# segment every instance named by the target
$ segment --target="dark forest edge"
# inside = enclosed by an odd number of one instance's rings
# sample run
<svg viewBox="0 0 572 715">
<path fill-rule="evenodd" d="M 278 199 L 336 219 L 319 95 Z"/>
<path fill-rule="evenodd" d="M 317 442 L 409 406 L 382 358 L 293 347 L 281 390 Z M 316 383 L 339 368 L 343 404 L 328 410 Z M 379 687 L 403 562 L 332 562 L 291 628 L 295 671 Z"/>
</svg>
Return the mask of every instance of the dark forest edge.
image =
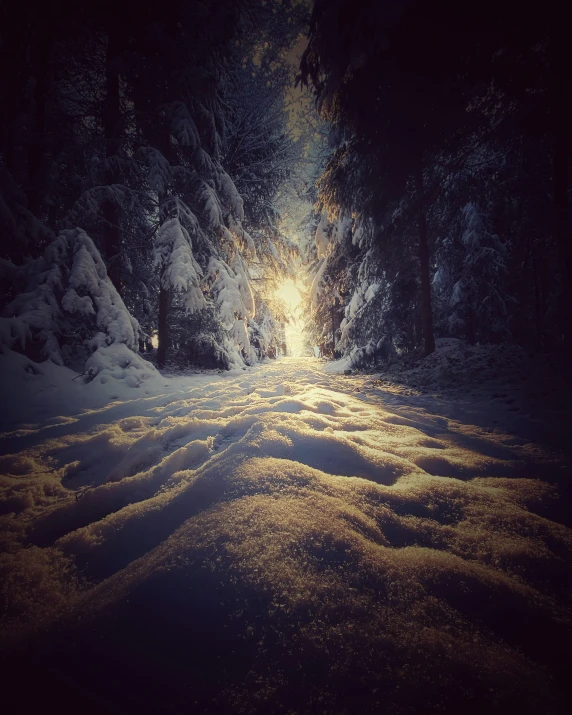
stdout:
<svg viewBox="0 0 572 715">
<path fill-rule="evenodd" d="M 318 0 L 314 3 L 308 46 L 303 57 L 300 80 L 313 88 L 321 116 L 329 123 L 331 155 L 318 182 L 317 208 L 323 211 L 314 258 L 312 335 L 315 343 L 324 343 L 328 352 L 353 356 L 355 364 L 387 360 L 422 349 L 427 354 L 433 352 L 435 337 L 455 336 L 471 343 L 515 343 L 528 350 L 569 354 L 572 343 L 570 200 L 570 83 L 562 12 L 552 1 L 541 12 L 506 2 L 486 2 L 470 6 L 445 0 L 430 2 L 352 2 L 348 0 Z"/>
<path fill-rule="evenodd" d="M 279 229 L 275 198 L 299 161 L 300 148 L 287 132 L 284 94 L 294 71 L 283 58 L 307 23 L 307 8 L 296 3 L 262 4 L 248 0 L 192 2 L 167 0 L 160 12 L 139 3 L 63 2 L 42 6 L 28 3 L 2 8 L 0 144 L 0 225 L 4 239 L 0 272 L 1 344 L 39 361 L 48 358 L 92 378 L 118 345 L 148 355 L 153 334 L 158 338 L 157 362 L 226 368 L 251 364 L 277 350 L 284 318 L 266 298 L 298 249 Z"/>
<path fill-rule="evenodd" d="M 0 269 L 1 344 L 38 360 L 49 358 L 93 377 L 115 343 L 138 352 L 158 333 L 158 363 L 225 368 L 247 364 L 276 353 L 285 317 L 260 287 L 273 285 L 290 272 L 291 258 L 306 260 L 313 282 L 307 296 L 308 340 L 330 356 L 348 356 L 356 366 L 434 350 L 435 338 L 450 336 L 476 343 L 515 343 L 528 350 L 570 354 L 572 334 L 570 203 L 569 79 L 563 19 L 556 3 L 549 1 L 542 14 L 501 1 L 466 8 L 448 0 L 393 2 L 315 1 L 238 2 L 169 0 L 161 13 L 136 3 L 58 2 L 42 9 L 28 4 L 2 9 L 2 53 L 0 128 L 0 225 L 4 243 Z M 286 110 L 293 72 L 283 58 L 304 31 L 309 37 L 298 80 L 313 91 L 321 121 L 315 142 L 324 144 L 320 160 L 309 163 L 306 144 L 291 137 Z M 281 231 L 276 194 L 291 184 L 308 206 L 295 242 Z"/>
</svg>

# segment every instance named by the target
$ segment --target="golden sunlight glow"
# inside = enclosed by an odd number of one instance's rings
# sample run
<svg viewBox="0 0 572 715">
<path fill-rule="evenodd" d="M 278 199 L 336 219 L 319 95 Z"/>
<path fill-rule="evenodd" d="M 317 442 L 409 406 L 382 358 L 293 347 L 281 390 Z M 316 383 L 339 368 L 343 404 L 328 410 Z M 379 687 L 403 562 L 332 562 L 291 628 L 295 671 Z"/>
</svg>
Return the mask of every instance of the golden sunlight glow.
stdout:
<svg viewBox="0 0 572 715">
<path fill-rule="evenodd" d="M 281 285 L 276 292 L 276 297 L 284 301 L 289 317 L 284 327 L 287 350 L 287 355 L 291 357 L 301 357 L 304 353 L 304 341 L 302 331 L 304 321 L 300 313 L 300 306 L 302 298 L 303 284 L 292 279 L 287 279 Z"/>
<path fill-rule="evenodd" d="M 282 284 L 276 292 L 276 296 L 281 299 L 286 303 L 288 309 L 294 312 L 301 301 L 301 295 L 302 285 L 297 282 L 295 283 L 292 279 L 288 279 L 282 283 Z"/>
</svg>

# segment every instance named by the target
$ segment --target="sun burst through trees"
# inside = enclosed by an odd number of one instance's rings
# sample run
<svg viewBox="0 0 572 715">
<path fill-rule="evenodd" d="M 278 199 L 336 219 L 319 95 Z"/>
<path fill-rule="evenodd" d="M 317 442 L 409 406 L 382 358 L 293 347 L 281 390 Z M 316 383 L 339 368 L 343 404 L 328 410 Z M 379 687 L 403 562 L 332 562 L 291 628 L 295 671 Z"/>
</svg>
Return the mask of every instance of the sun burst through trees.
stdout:
<svg viewBox="0 0 572 715">
<path fill-rule="evenodd" d="M 276 297 L 283 301 L 286 307 L 286 313 L 288 320 L 285 326 L 285 337 L 289 356 L 296 357 L 304 356 L 305 349 L 302 330 L 304 321 L 300 309 L 304 287 L 301 283 L 292 279 L 286 279 L 279 287 L 276 292 Z"/>
</svg>

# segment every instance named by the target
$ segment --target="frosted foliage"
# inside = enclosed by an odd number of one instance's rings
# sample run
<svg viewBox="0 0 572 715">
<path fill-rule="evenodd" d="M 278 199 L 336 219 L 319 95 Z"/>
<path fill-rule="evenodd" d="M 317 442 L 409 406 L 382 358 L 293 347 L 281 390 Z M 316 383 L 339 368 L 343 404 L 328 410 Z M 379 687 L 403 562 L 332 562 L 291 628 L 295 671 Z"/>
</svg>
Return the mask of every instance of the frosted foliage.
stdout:
<svg viewBox="0 0 572 715">
<path fill-rule="evenodd" d="M 189 147 L 194 150 L 200 146 L 200 140 L 196 125 L 186 105 L 182 102 L 176 102 L 171 105 L 172 130 L 177 142 L 182 146 Z"/>
<path fill-rule="evenodd" d="M 212 282 L 212 290 L 218 310 L 220 319 L 225 329 L 231 331 L 234 327 L 236 317 L 240 319 L 250 317 L 250 309 L 243 301 L 244 286 L 241 291 L 240 280 L 229 265 L 214 256 L 209 260 L 208 276 Z"/>
<path fill-rule="evenodd" d="M 240 222 L 235 220 L 231 214 L 227 220 L 230 231 L 225 227 L 223 227 L 223 231 L 228 234 L 227 241 L 232 245 L 236 245 L 235 236 L 239 240 L 247 255 L 252 258 L 256 258 L 256 247 L 253 239 L 249 233 L 244 229 Z"/>
<path fill-rule="evenodd" d="M 455 247 L 455 242 L 451 239 L 443 242 L 441 263 L 433 279 L 433 287 L 445 306 L 453 310 L 448 317 L 449 330 L 463 332 L 469 318 L 473 324 L 476 318 L 479 322 L 480 329 L 506 335 L 512 306 L 515 301 L 506 291 L 505 278 L 507 270 L 506 261 L 507 248 L 497 235 L 492 233 L 487 226 L 487 218 L 479 206 L 473 203 L 467 203 L 462 210 L 462 228 L 460 232 L 460 239 L 457 243 L 458 257 L 456 261 L 451 260 L 447 261 L 447 250 L 452 251 Z"/>
<path fill-rule="evenodd" d="M 328 255 L 332 226 L 328 219 L 326 212 L 323 212 L 316 230 L 315 237 L 315 241 L 317 249 L 317 254 L 318 258 L 324 258 Z"/>
<path fill-rule="evenodd" d="M 378 282 L 370 284 L 366 281 L 362 281 L 362 283 L 356 288 L 348 305 L 345 310 L 346 322 L 352 320 L 363 306 L 371 301 L 375 296 L 380 286 Z"/>
<path fill-rule="evenodd" d="M 240 221 L 244 221 L 244 205 L 243 200 L 230 176 L 221 168 L 219 168 L 217 177 L 220 187 L 221 196 L 225 205 L 228 206 L 233 216 Z"/>
<path fill-rule="evenodd" d="M 362 217 L 356 220 L 354 227 L 352 238 L 352 244 L 359 248 L 363 248 L 370 237 L 370 236 L 373 231 L 373 226 L 371 221 Z"/>
<path fill-rule="evenodd" d="M 249 354 L 250 348 L 250 344 L 246 324 L 244 320 L 235 320 L 233 328 L 233 336 L 236 342 L 246 354 Z"/>
<path fill-rule="evenodd" d="M 142 147 L 139 151 L 147 165 L 147 180 L 151 189 L 160 194 L 166 193 L 168 187 L 172 180 L 172 172 L 170 164 L 163 154 L 154 148 L 150 147 Z"/>
<path fill-rule="evenodd" d="M 454 307 L 463 301 L 464 297 L 463 285 L 462 281 L 458 281 L 454 284 L 449 303 L 450 307 Z"/>
<path fill-rule="evenodd" d="M 347 320 L 345 317 L 340 324 L 341 332 L 339 346 L 344 350 L 349 347 L 351 347 L 351 340 L 352 322 Z"/>
<path fill-rule="evenodd" d="M 280 258 L 279 254 L 276 248 L 272 239 L 268 236 L 266 238 L 268 248 L 274 260 L 278 262 Z"/>
<path fill-rule="evenodd" d="M 203 204 L 205 218 L 209 228 L 215 228 L 223 224 L 223 220 L 221 204 L 217 193 L 208 184 L 203 183 L 200 193 L 200 199 Z"/>
<path fill-rule="evenodd" d="M 98 251 L 90 238 L 82 230 L 65 231 L 74 255 L 72 267 L 68 281 L 69 287 L 62 301 L 62 307 L 69 310 L 73 307 L 85 314 L 92 314 L 95 305 L 96 326 L 106 333 L 108 343 L 123 343 L 132 349 L 136 349 L 139 332 L 138 323 L 129 313 L 123 301 L 107 275 L 105 266 Z M 86 294 L 80 297 L 80 293 Z"/>
<path fill-rule="evenodd" d="M 95 186 L 85 190 L 80 197 L 70 212 L 68 217 L 70 223 L 77 223 L 92 222 L 100 220 L 102 205 L 106 202 L 119 206 L 124 205 L 134 197 L 125 186 L 118 184 L 112 184 L 104 186 Z"/>
<path fill-rule="evenodd" d="M 72 313 L 74 312 L 87 315 L 92 315 L 96 313 L 93 306 L 93 302 L 89 296 L 79 296 L 74 288 L 70 287 L 62 299 L 62 306 L 65 311 Z"/>
<path fill-rule="evenodd" d="M 89 292 L 97 292 L 99 281 L 106 276 L 106 270 L 99 253 L 95 256 L 87 250 L 86 245 L 79 245 L 74 251 L 72 270 L 68 280 L 70 287 L 79 289 L 83 288 Z"/>
<path fill-rule="evenodd" d="M 353 219 L 350 216 L 342 215 L 333 223 L 332 236 L 332 242 L 341 243 L 344 238 L 346 234 L 351 228 L 353 223 Z"/>
<path fill-rule="evenodd" d="M 222 242 L 223 244 L 225 243 L 229 245 L 227 246 L 233 246 L 235 242 L 235 238 L 233 234 L 226 226 L 222 226 L 222 231 L 224 239 Z"/>
<path fill-rule="evenodd" d="M 484 224 L 477 206 L 471 202 L 465 205 L 462 211 L 466 226 L 462 236 L 462 243 L 470 249 L 478 247 L 481 242 L 481 237 L 485 230 Z"/>
<path fill-rule="evenodd" d="M 380 351 L 395 353 L 395 347 L 391 340 L 387 340 L 387 334 L 378 330 L 373 334 L 364 334 L 363 326 L 376 320 L 379 313 L 380 302 L 379 298 L 372 303 L 382 288 L 382 281 L 363 277 L 367 270 L 358 272 L 361 279 L 345 309 L 345 316 L 340 325 L 341 333 L 338 346 L 350 360 L 354 366 L 360 365 Z"/>
<path fill-rule="evenodd" d="M 310 297 L 312 309 L 316 310 L 318 306 L 318 301 L 322 291 L 322 280 L 327 267 L 328 262 L 327 257 L 321 259 L 318 269 L 311 284 Z"/>
<path fill-rule="evenodd" d="M 245 365 L 245 361 L 242 349 L 236 340 L 236 335 L 233 327 L 229 333 L 230 334 L 224 336 L 221 347 L 227 359 L 229 368 L 234 369 L 242 369 Z"/>
<path fill-rule="evenodd" d="M 43 258 L 39 262 L 33 263 L 31 267 L 32 281 L 39 282 L 53 289 L 59 289 L 63 288 L 63 276 L 60 264 L 65 263 L 69 252 L 68 243 L 64 233 L 49 244 L 45 249 Z"/>
<path fill-rule="evenodd" d="M 82 332 L 99 330 L 105 337 L 106 344 L 123 343 L 132 349 L 136 349 L 140 326 L 130 314 L 109 278 L 100 255 L 92 240 L 81 229 L 65 230 L 46 249 L 42 258 L 27 265 L 28 289 L 17 296 L 4 310 L 0 335 L 4 348 L 16 347 L 23 350 L 31 339 L 38 341 L 43 345 L 43 354 L 57 364 L 64 364 L 60 346 L 60 335 L 76 331 L 79 325 L 83 325 Z"/>
<path fill-rule="evenodd" d="M 184 294 L 184 306 L 190 314 L 205 307 L 205 300 L 200 285 L 201 269 L 194 257 L 190 236 L 176 217 L 167 221 L 160 227 L 155 244 L 155 260 L 157 265 L 162 267 L 162 283 L 165 288 L 171 288 Z"/>
<path fill-rule="evenodd" d="M 250 257 L 254 259 L 257 257 L 256 250 L 255 242 L 251 236 L 247 231 L 243 229 L 243 239 L 246 245 L 247 253 Z"/>
<path fill-rule="evenodd" d="M 310 291 L 310 302 L 313 310 L 316 310 L 318 306 L 318 301 L 323 290 L 323 282 L 328 263 L 328 259 L 332 252 L 334 244 L 340 244 L 352 226 L 353 220 L 351 217 L 341 216 L 333 222 L 329 221 L 327 213 L 323 212 L 316 230 L 315 237 L 315 241 L 317 252 L 317 256 L 320 262 L 312 283 Z"/>
<path fill-rule="evenodd" d="M 380 284 L 376 282 L 377 283 L 373 283 L 366 288 L 364 296 L 364 300 L 368 303 L 374 298 L 380 288 Z"/>
<path fill-rule="evenodd" d="M 353 219 L 348 216 L 342 215 L 332 222 L 328 219 L 327 212 L 323 212 L 316 230 L 315 237 L 318 258 L 326 257 L 330 253 L 332 245 L 341 243 L 344 237 L 351 227 L 353 223 Z"/>
<path fill-rule="evenodd" d="M 110 345 L 102 344 L 86 361 L 85 370 L 91 380 L 104 384 L 110 380 L 123 380 L 128 387 L 138 387 L 149 378 L 157 375 L 157 371 L 152 364 L 144 360 L 122 343 L 117 343 Z"/>
<path fill-rule="evenodd" d="M 248 270 L 246 265 L 237 255 L 232 262 L 231 266 L 235 274 L 241 297 L 244 308 L 248 316 L 254 318 L 255 314 L 255 307 L 254 298 L 248 278 Z"/>
<path fill-rule="evenodd" d="M 442 289 L 446 286 L 447 278 L 447 270 L 443 267 L 439 267 L 434 276 L 432 280 L 432 286 L 438 291 Z"/>
<path fill-rule="evenodd" d="M 29 341 L 35 338 L 43 343 L 43 352 L 45 356 L 59 365 L 63 364 L 58 341 L 55 336 L 64 329 L 64 315 L 55 295 L 49 285 L 40 284 L 34 290 L 20 294 L 9 304 L 4 308 L 3 316 L 0 320 L 1 329 L 0 336 L 3 351 L 13 347 L 24 350 Z"/>
<path fill-rule="evenodd" d="M 351 319 L 355 316 L 359 309 L 363 304 L 363 296 L 362 292 L 361 287 L 359 287 L 354 293 L 350 302 L 346 310 L 346 318 Z"/>
</svg>

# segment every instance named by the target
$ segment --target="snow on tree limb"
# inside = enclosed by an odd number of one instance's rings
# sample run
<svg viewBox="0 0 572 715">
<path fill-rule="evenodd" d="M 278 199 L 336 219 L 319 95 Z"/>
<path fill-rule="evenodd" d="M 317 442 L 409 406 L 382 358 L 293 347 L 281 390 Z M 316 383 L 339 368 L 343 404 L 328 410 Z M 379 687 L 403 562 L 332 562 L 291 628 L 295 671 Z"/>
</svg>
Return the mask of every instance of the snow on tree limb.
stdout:
<svg viewBox="0 0 572 715">
<path fill-rule="evenodd" d="M 40 343 L 43 356 L 60 365 L 65 362 L 62 352 L 62 336 L 74 335 L 78 344 L 85 344 L 90 334 L 98 332 L 103 335 L 106 344 L 121 343 L 131 350 L 137 349 L 139 330 L 138 322 L 132 317 L 107 275 L 107 271 L 99 253 L 90 237 L 81 229 L 64 230 L 53 243 L 47 246 L 42 257 L 27 266 L 28 280 L 28 290 L 18 295 L 4 310 L 1 339 L 4 347 L 25 350 L 32 341 Z"/>
<path fill-rule="evenodd" d="M 226 330 L 232 330 L 236 319 L 249 318 L 253 309 L 252 295 L 245 293 L 244 280 L 236 275 L 230 266 L 214 256 L 210 258 L 207 276 L 212 281 L 211 290 L 214 294 L 221 321 Z"/>
<path fill-rule="evenodd" d="M 162 224 L 157 235 L 155 246 L 155 264 L 161 267 L 161 280 L 163 287 L 173 289 L 184 295 L 184 304 L 187 311 L 191 313 L 201 309 L 206 305 L 200 285 L 202 271 L 193 254 L 190 235 L 177 218 L 173 218 Z"/>
</svg>

